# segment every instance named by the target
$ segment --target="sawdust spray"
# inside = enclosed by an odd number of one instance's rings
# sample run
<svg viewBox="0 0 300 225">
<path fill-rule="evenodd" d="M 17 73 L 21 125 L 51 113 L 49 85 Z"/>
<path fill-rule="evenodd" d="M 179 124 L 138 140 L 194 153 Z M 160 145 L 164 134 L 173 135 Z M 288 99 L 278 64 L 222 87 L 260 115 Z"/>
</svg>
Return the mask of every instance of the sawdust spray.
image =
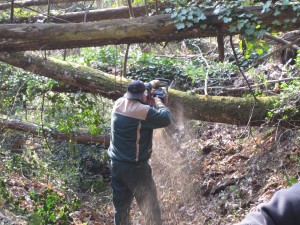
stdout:
<svg viewBox="0 0 300 225">
<path fill-rule="evenodd" d="M 163 224 L 182 224 L 182 213 L 186 211 L 187 206 L 185 204 L 190 198 L 194 198 L 193 183 L 188 171 L 188 164 L 182 154 L 181 142 L 189 138 L 187 132 L 185 132 L 185 127 L 189 121 L 185 119 L 182 113 L 184 111 L 179 107 L 177 107 L 176 113 L 176 120 L 167 128 L 155 130 L 153 141 L 153 155 L 151 160 L 151 164 L 153 171 L 153 176 L 157 186 L 158 196 L 160 202 L 162 213 Z M 194 210 L 191 214 L 195 213 L 195 209 L 191 209 Z"/>
</svg>

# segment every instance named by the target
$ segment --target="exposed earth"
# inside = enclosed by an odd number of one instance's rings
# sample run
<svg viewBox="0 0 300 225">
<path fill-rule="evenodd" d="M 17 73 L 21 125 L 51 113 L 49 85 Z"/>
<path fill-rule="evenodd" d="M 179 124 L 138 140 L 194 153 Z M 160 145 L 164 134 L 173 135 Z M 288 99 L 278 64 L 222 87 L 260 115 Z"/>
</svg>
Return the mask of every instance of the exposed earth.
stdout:
<svg viewBox="0 0 300 225">
<path fill-rule="evenodd" d="M 253 128 L 191 121 L 185 121 L 185 127 L 179 125 L 173 130 L 160 129 L 155 132 L 154 145 L 154 151 L 151 163 L 161 205 L 163 218 L 163 224 L 207 224 L 218 225 L 233 224 L 241 220 L 247 212 L 254 209 L 260 203 L 268 201 L 277 190 L 288 187 L 299 179 L 300 157 L 299 132 L 295 130 L 277 127 L 257 127 Z M 71 214 L 74 220 L 72 224 L 113 224 L 113 207 L 108 183 L 108 190 L 98 195 L 87 198 L 76 211 Z M 28 195 L 28 191 L 33 189 L 39 191 L 46 189 L 49 185 L 41 183 L 36 180 L 29 180 L 19 174 L 11 174 L 5 173 L 4 167 L 1 166 L 2 177 L 7 177 L 8 189 L 14 197 Z M 0 224 L 27 224 L 25 217 L 19 216 L 10 212 L 8 208 L 3 207 L 0 214 Z M 133 225 L 143 224 L 143 217 L 134 201 L 131 214 Z M 30 209 L 30 199 L 23 204 Z"/>
</svg>

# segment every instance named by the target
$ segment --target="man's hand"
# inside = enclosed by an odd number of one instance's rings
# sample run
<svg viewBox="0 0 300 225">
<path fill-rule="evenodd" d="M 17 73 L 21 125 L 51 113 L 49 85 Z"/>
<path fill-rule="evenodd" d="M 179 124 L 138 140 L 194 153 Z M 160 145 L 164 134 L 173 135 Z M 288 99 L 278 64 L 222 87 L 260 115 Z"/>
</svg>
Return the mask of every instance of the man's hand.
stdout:
<svg viewBox="0 0 300 225">
<path fill-rule="evenodd" d="M 154 102 L 154 107 L 157 109 L 165 107 L 165 106 L 160 98 L 156 97 L 153 98 Z"/>
<path fill-rule="evenodd" d="M 155 89 L 156 89 L 161 86 L 161 81 L 159 80 L 152 80 L 151 82 L 150 80 L 151 87 Z"/>
</svg>

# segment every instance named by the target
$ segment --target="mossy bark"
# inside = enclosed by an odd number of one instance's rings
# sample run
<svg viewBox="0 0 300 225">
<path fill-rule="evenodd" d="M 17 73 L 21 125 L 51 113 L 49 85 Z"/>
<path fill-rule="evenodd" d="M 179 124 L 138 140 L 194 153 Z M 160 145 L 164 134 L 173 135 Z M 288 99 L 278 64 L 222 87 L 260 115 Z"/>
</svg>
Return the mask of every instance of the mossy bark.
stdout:
<svg viewBox="0 0 300 225">
<path fill-rule="evenodd" d="M 171 90 L 169 94 L 169 103 L 172 110 L 175 113 L 180 117 L 180 114 L 185 118 L 214 122 L 233 124 L 240 125 L 257 125 L 262 124 L 267 116 L 268 111 L 273 108 L 274 98 L 270 97 L 259 97 L 257 102 L 253 97 L 244 97 L 212 96 L 199 95 L 195 94 L 191 94 L 174 90 Z"/>
<path fill-rule="evenodd" d="M 183 118 L 197 120 L 242 125 L 257 125 L 262 124 L 267 116 L 268 110 L 272 109 L 275 98 L 271 97 L 258 97 L 258 102 L 252 97 L 246 97 L 210 96 L 191 94 L 175 90 L 170 90 L 169 97 L 169 101 L 168 105 L 175 116 L 175 119 Z M 116 77 L 98 70 L 75 64 L 53 59 L 44 59 L 34 55 L 18 53 L 0 53 L 0 60 L 4 62 L 27 70 L 39 75 L 51 78 L 73 86 L 77 88 L 86 90 L 92 93 L 97 93 L 103 96 L 114 100 L 122 96 L 125 92 L 130 80 L 120 77 Z"/>
</svg>

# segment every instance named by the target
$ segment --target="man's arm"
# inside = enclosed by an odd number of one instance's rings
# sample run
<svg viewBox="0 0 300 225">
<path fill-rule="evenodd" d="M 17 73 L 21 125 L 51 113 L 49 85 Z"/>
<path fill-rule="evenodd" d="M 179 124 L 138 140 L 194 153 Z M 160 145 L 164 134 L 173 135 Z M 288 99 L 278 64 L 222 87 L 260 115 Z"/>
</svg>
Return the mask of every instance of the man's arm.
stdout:
<svg viewBox="0 0 300 225">
<path fill-rule="evenodd" d="M 257 211 L 249 213 L 246 217 L 242 222 L 236 225 L 299 225 L 300 223 L 300 182 L 287 189 L 280 190 L 276 192 L 272 198 L 269 203 L 259 205 Z"/>
<path fill-rule="evenodd" d="M 147 127 L 149 127 L 153 129 L 159 128 L 166 127 L 170 124 L 172 120 L 172 116 L 170 111 L 169 110 L 162 102 L 159 98 L 154 98 L 154 109 L 152 106 L 149 110 L 147 115 L 146 120 Z"/>
</svg>

